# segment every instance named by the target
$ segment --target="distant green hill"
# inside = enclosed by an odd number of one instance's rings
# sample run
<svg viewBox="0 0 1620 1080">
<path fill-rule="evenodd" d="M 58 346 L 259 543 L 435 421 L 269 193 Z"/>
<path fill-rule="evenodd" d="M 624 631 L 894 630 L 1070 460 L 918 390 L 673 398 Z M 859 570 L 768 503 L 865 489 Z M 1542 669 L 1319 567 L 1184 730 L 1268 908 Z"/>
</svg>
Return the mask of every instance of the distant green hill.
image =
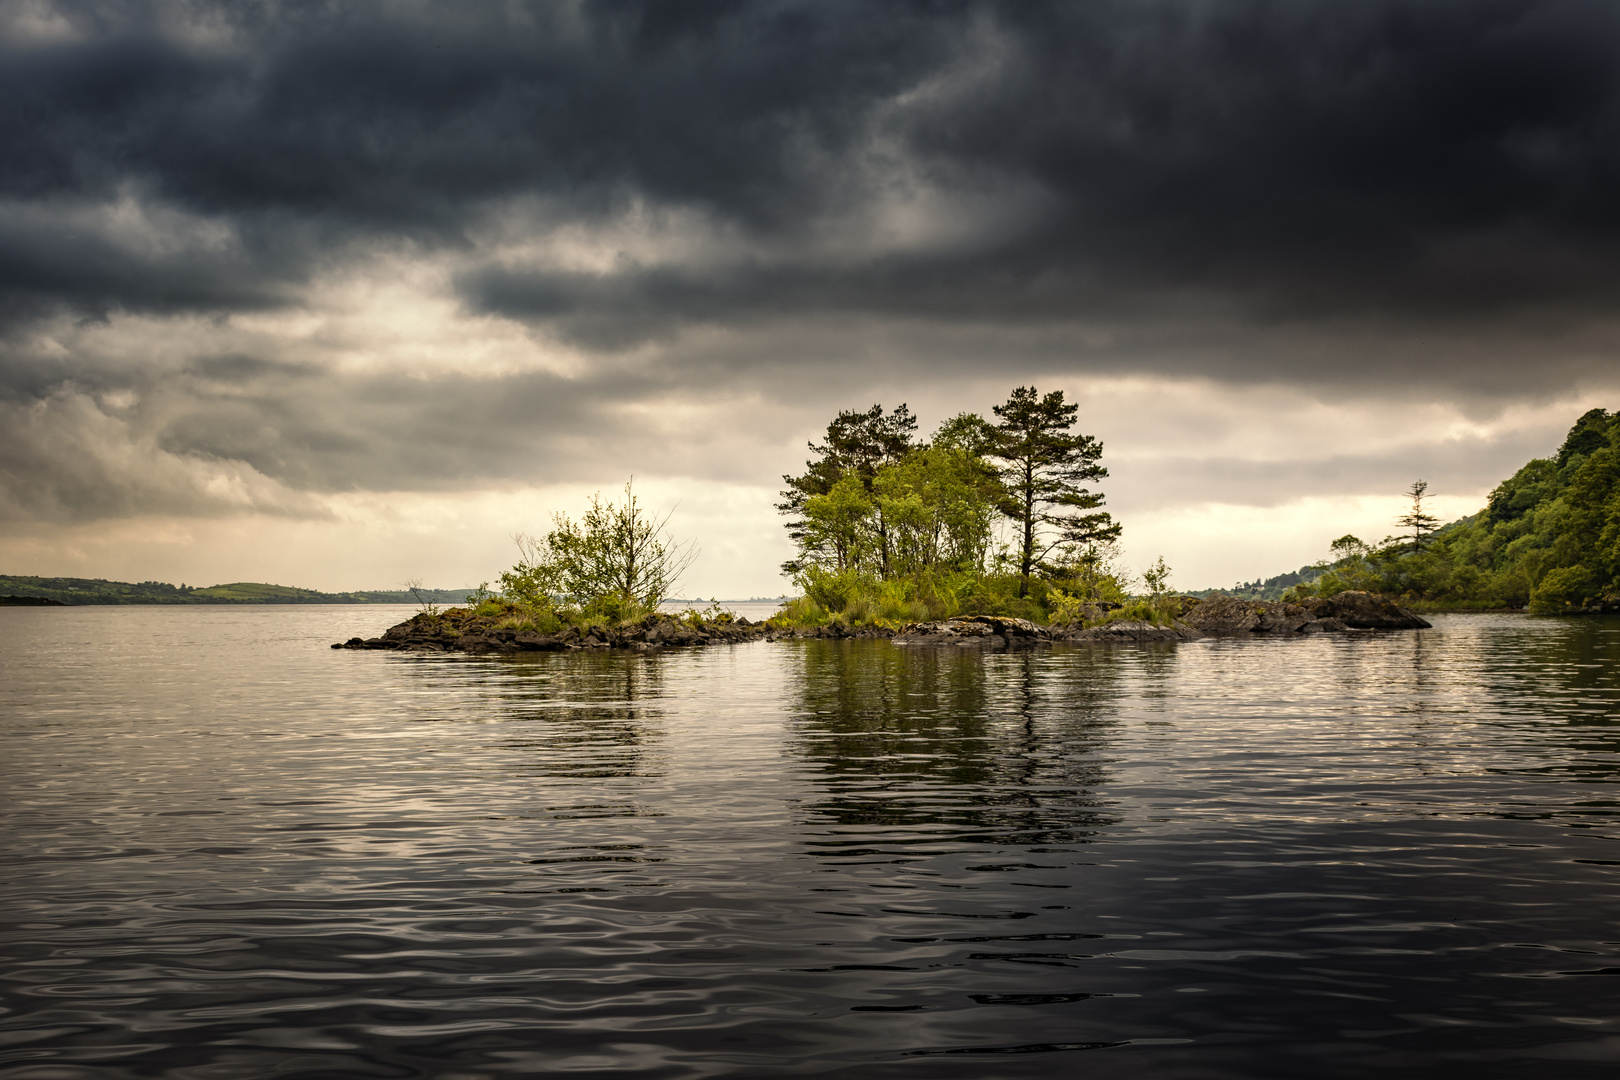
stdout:
<svg viewBox="0 0 1620 1080">
<path fill-rule="evenodd" d="M 420 589 L 417 595 L 408 590 L 379 590 L 330 593 L 273 584 L 240 582 L 199 588 L 153 581 L 134 583 L 64 577 L 0 576 L 0 594 L 51 599 L 72 605 L 144 604 L 387 604 L 426 602 L 440 604 L 464 602 L 471 589 Z"/>
<path fill-rule="evenodd" d="M 1335 558 L 1274 578 L 1219 591 L 1287 599 L 1329 595 L 1351 588 L 1392 596 L 1419 608 L 1525 608 L 1543 614 L 1620 611 L 1620 415 L 1594 408 L 1579 418 L 1554 456 L 1530 461 L 1491 492 L 1487 505 L 1477 513 L 1442 526 L 1421 539 L 1391 536 L 1371 545 L 1349 535 L 1332 542 Z"/>
<path fill-rule="evenodd" d="M 1283 573 L 1266 579 L 1239 583 L 1230 588 L 1216 588 L 1186 591 L 1185 595 L 1205 597 L 1213 595 L 1232 595 L 1251 599 L 1278 600 L 1291 588 L 1302 583 L 1313 581 L 1321 576 L 1323 569 L 1320 565 L 1307 565 L 1296 571 Z"/>
</svg>

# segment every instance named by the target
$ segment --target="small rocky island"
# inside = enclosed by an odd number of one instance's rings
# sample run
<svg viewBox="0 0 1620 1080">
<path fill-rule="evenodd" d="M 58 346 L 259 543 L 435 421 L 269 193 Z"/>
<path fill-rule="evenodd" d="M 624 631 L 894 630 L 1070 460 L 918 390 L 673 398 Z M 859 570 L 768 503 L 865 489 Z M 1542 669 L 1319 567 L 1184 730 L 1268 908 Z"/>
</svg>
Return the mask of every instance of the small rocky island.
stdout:
<svg viewBox="0 0 1620 1080">
<path fill-rule="evenodd" d="M 497 616 L 480 616 L 465 608 L 452 608 L 441 613 L 424 612 L 388 629 L 382 636 L 369 639 L 354 638 L 331 646 L 335 649 L 373 649 L 420 652 L 513 653 L 580 649 L 681 647 L 742 642 L 770 635 L 767 623 L 752 623 L 745 618 L 694 619 L 665 613 L 652 614 L 636 622 L 611 627 L 604 625 L 570 626 L 549 634 L 501 625 L 508 621 Z"/>
<path fill-rule="evenodd" d="M 1110 620 L 1099 610 L 1096 622 L 1046 626 L 1014 617 L 973 615 L 897 627 L 871 626 L 852 628 L 836 622 L 814 628 L 790 627 L 723 615 L 708 618 L 659 613 L 620 626 L 572 626 L 547 634 L 503 625 L 503 620 L 461 608 L 421 613 L 372 639 L 354 637 L 331 648 L 420 652 L 510 653 L 595 649 L 648 649 L 810 638 L 885 638 L 904 646 L 938 645 L 998 649 L 1026 647 L 1057 642 L 1108 644 L 1191 641 L 1207 636 L 1291 636 L 1358 631 L 1427 628 L 1432 624 L 1387 599 L 1364 592 L 1345 592 L 1329 598 L 1310 598 L 1298 604 L 1224 597 L 1170 597 L 1167 607 L 1175 613 L 1161 623 L 1130 619 Z"/>
</svg>

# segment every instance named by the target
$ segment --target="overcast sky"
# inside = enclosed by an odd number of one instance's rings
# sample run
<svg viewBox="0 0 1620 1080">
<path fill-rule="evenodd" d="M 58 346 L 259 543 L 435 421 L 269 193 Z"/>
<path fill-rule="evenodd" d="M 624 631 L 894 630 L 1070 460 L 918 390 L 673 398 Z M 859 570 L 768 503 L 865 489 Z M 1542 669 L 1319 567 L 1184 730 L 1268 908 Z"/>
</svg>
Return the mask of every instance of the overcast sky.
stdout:
<svg viewBox="0 0 1620 1080">
<path fill-rule="evenodd" d="M 628 479 L 704 549 L 686 591 L 728 597 L 778 594 L 788 545 L 771 503 L 837 410 L 908 402 L 928 430 L 959 410 L 987 411 L 1020 384 L 1068 392 L 1112 473 L 1102 486 L 1135 566 L 1163 553 L 1182 588 L 1225 584 L 1299 567 L 1348 530 L 1374 540 L 1393 530 L 1403 487 L 1425 477 L 1443 518 L 1469 513 L 1524 460 L 1551 452 L 1584 409 L 1620 403 L 1620 4 L 1502 0 L 803 2 L 40 2 L 8 0 L 0 15 L 0 572 L 182 581 L 260 580 L 330 589 L 473 584 L 511 564 L 511 536 Z"/>
</svg>

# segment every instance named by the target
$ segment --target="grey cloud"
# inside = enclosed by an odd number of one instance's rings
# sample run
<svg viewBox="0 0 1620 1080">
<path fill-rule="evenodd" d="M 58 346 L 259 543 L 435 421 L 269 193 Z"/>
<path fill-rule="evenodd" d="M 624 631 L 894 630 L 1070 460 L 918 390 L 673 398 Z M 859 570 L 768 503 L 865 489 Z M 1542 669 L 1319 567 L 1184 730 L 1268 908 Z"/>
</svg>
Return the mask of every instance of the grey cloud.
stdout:
<svg viewBox="0 0 1620 1080">
<path fill-rule="evenodd" d="M 915 314 L 972 297 L 1015 313 L 1086 302 L 1100 272 L 1119 290 L 1194 286 L 1230 295 L 1259 313 L 1484 311 L 1554 297 L 1614 297 L 1616 77 L 1620 72 L 1620 18 L 1603 2 L 1478 0 L 1202 4 L 1179 0 L 1062 5 L 1014 3 L 624 3 L 173 7 L 162 4 L 61 4 L 82 34 L 73 43 L 9 45 L 3 58 L 0 189 L 17 199 L 104 196 L 134 178 L 177 206 L 248 229 L 269 215 L 311 222 L 306 259 L 359 234 L 464 246 L 475 218 L 500 200 L 537 193 L 564 200 L 577 217 L 609 216 L 628 199 L 701 209 L 748 236 L 810 235 L 888 184 L 1002 185 L 1013 199 L 1039 190 L 1047 209 L 1026 227 L 984 237 L 973 254 L 866 268 L 865 304 Z M 171 302 L 188 303 L 185 271 L 108 264 L 85 251 L 87 289 L 111 304 L 150 304 L 154 281 L 175 274 Z M 747 318 L 757 297 L 744 265 L 703 284 L 715 316 Z M 470 290 L 474 302 L 541 318 L 554 291 L 512 281 Z M 776 304 L 840 303 L 813 268 L 788 268 L 776 277 Z M 218 43 L 197 44 L 170 30 L 179 11 L 222 25 Z M 65 274 L 44 274 L 40 290 L 84 304 Z M 866 176 L 876 142 L 898 162 L 895 176 Z M 617 297 L 579 284 L 571 291 L 580 303 Z"/>
<path fill-rule="evenodd" d="M 1304 448 L 1298 457 L 1268 460 L 1182 455 L 1116 462 L 1111 467 L 1112 489 L 1128 493 L 1114 500 L 1117 509 L 1126 512 L 1194 505 L 1213 498 L 1235 505 L 1276 508 L 1318 492 L 1388 495 L 1392 506 L 1398 506 L 1401 492 L 1416 478 L 1431 478 L 1431 495 L 1473 494 L 1491 489 L 1533 457 L 1545 457 L 1555 452 L 1564 434 L 1522 433 L 1499 439 L 1474 438 L 1393 448 L 1375 446 L 1354 454 L 1324 448 Z"/>
<path fill-rule="evenodd" d="M 0 392 L 0 517 L 71 521 L 149 513 L 214 515 L 250 512 L 319 517 L 327 512 L 316 496 L 355 491 L 448 491 L 505 484 L 540 485 L 597 478 L 608 461 L 614 473 L 638 471 L 637 462 L 656 462 L 653 473 L 758 479 L 739 463 L 746 459 L 724 432 L 686 431 L 676 447 L 637 414 L 625 414 L 621 406 L 670 404 L 668 379 L 631 372 L 603 372 L 584 380 L 533 372 L 497 378 L 446 375 L 430 380 L 390 373 L 339 375 L 303 365 L 228 355 L 197 359 L 159 373 L 122 372 Z"/>
<path fill-rule="evenodd" d="M 1597 0 L 1396 0 L 1026 2 L 794 0 L 243 4 L 84 1 L 55 4 L 72 33 L 32 38 L 15 23 L 0 38 L 0 406 L 8 410 L 1 478 L 8 513 L 80 516 L 158 506 L 315 513 L 300 494 L 570 479 L 648 453 L 667 471 L 760 479 L 724 435 L 690 431 L 674 449 L 630 417 L 661 402 L 723 393 L 802 411 L 905 398 L 905 384 L 1116 373 L 1313 384 L 1327 396 L 1437 394 L 1487 416 L 1510 399 L 1558 397 L 1613 374 L 1613 302 L 1620 297 L 1619 14 Z M 382 273 L 378 253 L 448 265 L 466 312 L 508 317 L 586 354 L 583 375 L 364 375 L 200 345 L 143 357 L 42 352 L 34 340 L 54 320 L 140 313 L 177 320 L 299 308 L 322 275 Z M 701 259 L 673 240 L 584 271 L 558 259 L 544 241 L 565 225 L 609 244 L 617 226 L 641 213 L 691 221 Z M 1305 478 L 1227 474 L 1232 491 Z M 905 206 L 923 220 L 890 228 Z"/>
</svg>

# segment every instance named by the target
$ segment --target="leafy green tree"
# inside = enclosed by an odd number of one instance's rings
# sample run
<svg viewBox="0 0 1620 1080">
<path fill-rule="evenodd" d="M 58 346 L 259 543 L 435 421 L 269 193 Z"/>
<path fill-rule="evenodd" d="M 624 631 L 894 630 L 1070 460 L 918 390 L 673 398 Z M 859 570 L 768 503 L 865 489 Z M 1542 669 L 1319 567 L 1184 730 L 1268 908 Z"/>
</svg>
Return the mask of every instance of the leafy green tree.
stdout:
<svg viewBox="0 0 1620 1080">
<path fill-rule="evenodd" d="M 879 468 L 902 460 L 912 449 L 918 421 L 904 403 L 886 414 L 881 404 L 864 411 L 841 411 L 828 428 L 824 444 L 808 444 L 815 456 L 806 462 L 806 472 L 799 476 L 784 475 L 783 499 L 775 508 L 790 519 L 786 524 L 790 537 L 802 546 L 807 523 L 806 504 L 810 498 L 827 495 L 846 474 L 853 474 L 870 495 Z M 873 522 L 880 566 L 887 570 L 890 554 L 887 524 L 880 515 Z M 797 559 L 783 564 L 783 573 L 793 574 L 801 567 Z"/>
<path fill-rule="evenodd" d="M 1490 493 L 1487 510 L 1492 523 L 1505 523 L 1519 519 L 1552 496 L 1559 486 L 1559 466 L 1555 461 L 1548 459 L 1533 459 L 1519 470 L 1514 476 L 1502 482 Z"/>
<path fill-rule="evenodd" d="M 1099 463 L 1103 445 L 1091 436 L 1072 432 L 1079 406 L 1066 403 L 1061 390 L 1041 396 L 1034 387 L 1018 387 L 1006 402 L 992 409 L 999 420 L 993 454 L 1003 463 L 1001 477 L 1010 497 L 1004 511 L 1018 526 L 1021 533 L 1018 547 L 1019 597 L 1028 597 L 1030 577 L 1053 549 L 1066 544 L 1082 545 L 1116 539 L 1122 529 L 1102 507 L 1105 497 L 1084 486 L 1109 475 Z"/>
<path fill-rule="evenodd" d="M 1330 549 L 1334 555 L 1336 564 L 1344 564 L 1364 559 L 1370 552 L 1368 545 L 1352 534 L 1346 534 L 1330 543 Z"/>
<path fill-rule="evenodd" d="M 1582 415 L 1570 431 L 1556 458 L 1556 465 L 1564 467 L 1577 457 L 1586 457 L 1608 446 L 1610 430 L 1616 418 L 1602 408 L 1595 408 Z"/>
<path fill-rule="evenodd" d="M 1558 565 L 1541 578 L 1531 596 L 1533 609 L 1555 611 L 1562 605 L 1586 606 L 1620 589 L 1620 425 L 1611 425 L 1603 444 L 1582 455 L 1564 500 L 1568 509 L 1562 520 L 1564 528 L 1552 550 Z M 1572 434 L 1572 442 L 1592 413 L 1587 413 Z"/>
<path fill-rule="evenodd" d="M 510 569 L 501 573 L 498 578 L 500 596 L 504 599 L 527 606 L 542 609 L 551 608 L 555 598 L 568 592 L 569 587 L 564 564 L 550 546 L 548 537 L 538 537 L 519 532 L 512 537 L 519 550 L 519 561 Z"/>
<path fill-rule="evenodd" d="M 1051 576 L 1062 583 L 1065 591 L 1072 593 L 1079 602 L 1094 605 L 1102 602 L 1121 603 L 1126 600 L 1130 585 L 1130 577 L 1120 545 L 1116 539 L 1079 544 L 1064 545 L 1054 551 L 1049 559 Z"/>
<path fill-rule="evenodd" d="M 514 568 L 500 577 L 504 597 L 546 607 L 556 595 L 566 596 L 585 609 L 614 618 L 627 615 L 637 608 L 651 611 L 668 596 L 698 552 L 692 541 L 675 541 L 666 526 L 673 511 L 658 515 L 643 508 L 634 494 L 633 481 L 625 484 L 623 504 L 603 500 L 599 493 L 591 496 L 588 509 L 577 524 L 563 513 L 554 514 L 554 527 L 543 540 L 523 535 L 517 538 L 522 558 Z"/>
<path fill-rule="evenodd" d="M 937 448 L 959 450 L 974 457 L 982 458 L 993 455 L 999 436 L 997 429 L 978 414 L 963 412 L 945 421 L 930 440 L 930 445 Z"/>
<path fill-rule="evenodd" d="M 1156 601 L 1161 599 L 1168 593 L 1171 573 L 1171 569 L 1165 562 L 1161 554 L 1152 565 L 1143 571 L 1142 576 L 1151 598 Z"/>
<path fill-rule="evenodd" d="M 852 471 L 839 479 L 827 493 L 810 496 L 803 501 L 801 526 L 799 532 L 800 564 L 811 562 L 841 571 L 858 570 L 871 561 L 875 539 L 874 516 L 877 508 L 859 477 Z"/>
<path fill-rule="evenodd" d="M 881 468 L 874 482 L 875 500 L 890 531 L 892 572 L 914 574 L 941 570 L 982 571 L 989 550 L 995 509 L 1002 490 L 993 470 L 983 459 L 954 446 L 933 446 L 918 449 L 901 461 Z"/>
</svg>

